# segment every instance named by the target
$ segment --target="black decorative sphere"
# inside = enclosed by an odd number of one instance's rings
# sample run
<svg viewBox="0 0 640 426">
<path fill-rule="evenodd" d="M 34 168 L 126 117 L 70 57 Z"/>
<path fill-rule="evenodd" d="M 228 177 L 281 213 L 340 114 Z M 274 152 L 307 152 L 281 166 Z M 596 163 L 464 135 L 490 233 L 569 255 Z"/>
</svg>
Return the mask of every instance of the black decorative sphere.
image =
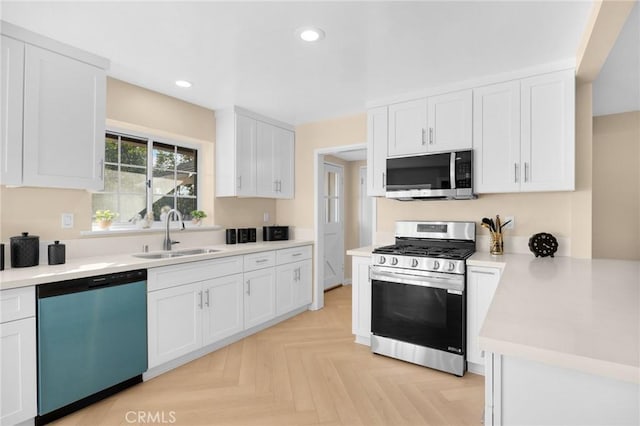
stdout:
<svg viewBox="0 0 640 426">
<path fill-rule="evenodd" d="M 553 258 L 558 248 L 558 243 L 555 237 L 551 234 L 542 232 L 543 233 L 537 233 L 530 237 L 528 245 L 531 252 L 537 257 L 545 257 L 549 256 Z"/>
</svg>

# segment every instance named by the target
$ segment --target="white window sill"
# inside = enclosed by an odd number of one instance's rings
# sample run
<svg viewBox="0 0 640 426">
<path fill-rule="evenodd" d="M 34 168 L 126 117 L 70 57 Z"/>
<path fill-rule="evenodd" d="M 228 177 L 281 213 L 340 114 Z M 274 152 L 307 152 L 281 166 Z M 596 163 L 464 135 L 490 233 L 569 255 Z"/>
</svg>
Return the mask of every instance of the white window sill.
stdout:
<svg viewBox="0 0 640 426">
<path fill-rule="evenodd" d="M 138 228 L 134 226 L 120 225 L 113 225 L 110 229 L 106 230 L 95 227 L 89 231 L 81 231 L 80 234 L 83 237 L 103 237 L 129 235 L 142 234 L 157 234 L 164 233 L 166 229 L 165 225 L 154 225 L 150 228 Z M 222 229 L 222 227 L 217 225 L 202 225 L 200 226 L 185 222 L 185 228 L 182 232 L 212 231 Z M 173 232 L 181 230 L 181 226 L 177 223 L 172 223 L 169 229 Z"/>
</svg>

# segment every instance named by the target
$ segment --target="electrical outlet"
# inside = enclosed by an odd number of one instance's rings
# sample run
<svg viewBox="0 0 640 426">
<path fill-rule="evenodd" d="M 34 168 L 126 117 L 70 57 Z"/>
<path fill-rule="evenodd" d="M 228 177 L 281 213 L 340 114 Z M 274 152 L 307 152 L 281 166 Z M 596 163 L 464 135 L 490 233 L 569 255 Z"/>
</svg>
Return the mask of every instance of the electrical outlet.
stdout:
<svg viewBox="0 0 640 426">
<path fill-rule="evenodd" d="M 64 229 L 70 229 L 74 227 L 74 214 L 72 213 L 62 213 L 61 218 L 61 227 Z"/>
<path fill-rule="evenodd" d="M 505 216 L 502 223 L 505 223 L 509 221 L 509 220 L 512 221 L 505 226 L 504 225 L 503 229 L 507 229 L 511 230 L 514 229 L 515 225 L 515 220 L 514 216 Z"/>
<path fill-rule="evenodd" d="M 263 215 L 263 221 L 264 223 L 268 223 L 270 218 L 269 212 L 264 212 Z"/>
</svg>

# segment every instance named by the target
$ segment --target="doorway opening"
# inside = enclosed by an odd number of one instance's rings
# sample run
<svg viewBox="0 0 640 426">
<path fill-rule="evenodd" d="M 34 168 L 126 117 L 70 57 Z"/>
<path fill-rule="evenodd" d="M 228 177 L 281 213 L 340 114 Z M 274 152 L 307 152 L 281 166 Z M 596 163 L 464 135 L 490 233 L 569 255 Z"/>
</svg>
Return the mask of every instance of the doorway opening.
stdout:
<svg viewBox="0 0 640 426">
<path fill-rule="evenodd" d="M 369 233 L 363 240 L 373 241 L 375 229 L 375 198 L 366 196 L 366 182 L 361 179 L 362 170 L 366 165 L 366 144 L 352 145 L 318 149 L 314 153 L 314 229 L 316 245 L 314 252 L 314 299 L 311 309 L 321 309 L 324 305 L 324 289 L 351 283 L 351 260 L 346 255 L 346 250 L 361 247 L 361 232 Z M 363 219 L 369 223 L 362 226 L 363 217 L 368 214 L 369 218 Z M 362 202 L 366 203 L 365 207 L 360 206 Z"/>
</svg>

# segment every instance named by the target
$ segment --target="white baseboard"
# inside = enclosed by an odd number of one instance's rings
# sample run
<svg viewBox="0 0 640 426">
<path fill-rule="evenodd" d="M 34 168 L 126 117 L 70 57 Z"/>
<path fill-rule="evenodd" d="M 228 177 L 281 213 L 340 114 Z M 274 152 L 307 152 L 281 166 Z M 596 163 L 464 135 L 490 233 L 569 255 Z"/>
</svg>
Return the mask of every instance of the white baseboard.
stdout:
<svg viewBox="0 0 640 426">
<path fill-rule="evenodd" d="M 467 370 L 472 373 L 484 376 L 484 365 L 470 362 L 467 361 Z"/>
<path fill-rule="evenodd" d="M 371 347 L 371 340 L 370 336 L 355 335 L 355 343 L 361 344 L 367 346 Z"/>
</svg>

